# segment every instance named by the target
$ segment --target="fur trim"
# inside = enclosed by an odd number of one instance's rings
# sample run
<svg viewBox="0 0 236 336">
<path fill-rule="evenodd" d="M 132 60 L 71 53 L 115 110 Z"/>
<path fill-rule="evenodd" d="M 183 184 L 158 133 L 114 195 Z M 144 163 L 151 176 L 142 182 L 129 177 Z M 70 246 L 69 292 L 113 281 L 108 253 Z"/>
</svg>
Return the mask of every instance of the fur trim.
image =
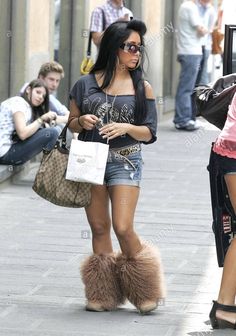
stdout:
<svg viewBox="0 0 236 336">
<path fill-rule="evenodd" d="M 140 308 L 142 304 L 148 301 L 157 302 L 164 298 L 165 296 L 164 276 L 162 268 L 160 256 L 157 248 L 151 245 L 143 244 L 141 251 L 137 253 L 133 258 L 129 258 L 122 254 L 117 258 L 117 263 L 120 273 L 121 283 L 124 288 L 125 295 L 127 296 L 128 300 L 138 308 Z"/>
<path fill-rule="evenodd" d="M 85 260 L 81 267 L 81 271 L 82 279 L 85 285 L 85 292 L 87 300 L 91 302 L 95 302 L 99 304 L 106 310 L 114 310 L 119 305 L 124 302 L 124 297 L 121 289 L 118 272 L 116 264 L 116 259 L 114 255 L 98 255 L 94 254 Z"/>
</svg>

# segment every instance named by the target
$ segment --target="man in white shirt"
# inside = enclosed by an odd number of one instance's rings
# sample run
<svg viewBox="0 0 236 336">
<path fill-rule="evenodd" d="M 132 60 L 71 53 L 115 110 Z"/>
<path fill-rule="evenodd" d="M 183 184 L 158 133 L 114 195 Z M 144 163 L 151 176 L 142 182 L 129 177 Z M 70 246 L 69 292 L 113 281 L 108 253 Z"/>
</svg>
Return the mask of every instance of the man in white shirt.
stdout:
<svg viewBox="0 0 236 336">
<path fill-rule="evenodd" d="M 178 14 L 177 46 L 177 60 L 180 64 L 181 68 L 175 101 L 175 115 L 173 121 L 177 130 L 194 131 L 199 128 L 195 121 L 193 118 L 192 104 L 191 97 L 195 84 L 202 56 L 202 37 L 207 33 L 207 29 L 202 24 L 197 5 L 197 0 L 187 0 L 181 4 Z"/>
<path fill-rule="evenodd" d="M 196 86 L 201 85 L 206 85 L 210 82 L 207 69 L 208 65 L 208 59 L 211 53 L 212 49 L 212 34 L 216 21 L 217 15 L 215 10 L 213 6 L 210 2 L 212 1 L 210 0 L 198 0 L 197 3 L 200 16 L 201 17 L 203 26 L 207 28 L 207 32 L 202 38 L 202 58 L 196 82 Z"/>
</svg>

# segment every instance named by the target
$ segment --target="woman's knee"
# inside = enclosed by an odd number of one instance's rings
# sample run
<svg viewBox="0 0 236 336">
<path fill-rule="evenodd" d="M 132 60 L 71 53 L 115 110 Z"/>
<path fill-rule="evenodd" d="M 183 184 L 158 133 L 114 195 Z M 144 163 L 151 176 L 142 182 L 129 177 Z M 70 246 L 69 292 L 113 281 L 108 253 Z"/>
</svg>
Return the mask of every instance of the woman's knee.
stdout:
<svg viewBox="0 0 236 336">
<path fill-rule="evenodd" d="M 51 139 L 49 140 L 54 140 L 55 140 L 55 142 L 58 137 L 60 133 L 58 128 L 54 127 L 51 127 L 46 129 L 45 137 Z"/>
<path fill-rule="evenodd" d="M 54 146 L 58 137 L 60 134 L 58 128 L 54 127 L 49 127 L 51 128 L 47 128 L 43 129 L 43 134 L 42 132 L 44 139 L 44 146 L 47 150 L 51 150 Z"/>
<path fill-rule="evenodd" d="M 129 225 L 116 225 L 115 227 L 114 225 L 114 230 L 116 235 L 118 239 L 124 240 L 128 240 L 132 237 L 134 233 L 133 228 Z"/>
<path fill-rule="evenodd" d="M 92 231 L 93 236 L 103 236 L 109 234 L 110 234 L 111 223 L 109 221 L 93 220 L 91 221 L 90 219 L 89 223 Z"/>
</svg>

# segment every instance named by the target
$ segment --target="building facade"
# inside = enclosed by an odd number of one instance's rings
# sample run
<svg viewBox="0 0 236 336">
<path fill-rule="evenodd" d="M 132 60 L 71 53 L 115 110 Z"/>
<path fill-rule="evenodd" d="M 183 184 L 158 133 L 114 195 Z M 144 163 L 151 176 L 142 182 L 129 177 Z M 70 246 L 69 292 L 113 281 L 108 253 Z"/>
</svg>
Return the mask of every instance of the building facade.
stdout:
<svg viewBox="0 0 236 336">
<path fill-rule="evenodd" d="M 1 50 L 0 57 L 0 68 L 1 74 L 0 97 L 1 101 L 10 96 L 17 94 L 22 84 L 35 78 L 41 64 L 54 58 L 54 47 L 58 49 L 58 61 L 63 65 L 65 72 L 65 77 L 62 81 L 57 94 L 59 98 L 64 104 L 68 105 L 68 94 L 72 86 L 80 76 L 80 64 L 86 52 L 91 11 L 97 6 L 103 4 L 105 0 L 43 0 L 39 1 L 33 0 L 0 0 L 0 23 L 1 27 L 0 46 Z M 160 116 L 173 109 L 173 99 L 175 92 L 178 73 L 179 69 L 176 60 L 175 35 L 176 29 L 176 12 L 182 0 L 127 0 L 125 5 L 133 11 L 135 18 L 141 19 L 146 23 L 148 30 L 146 37 L 147 52 L 149 60 L 146 65 L 146 76 L 153 86 Z M 58 1 L 59 3 L 59 20 L 54 19 L 58 12 Z M 55 47 L 54 42 L 55 36 L 57 40 Z"/>
</svg>

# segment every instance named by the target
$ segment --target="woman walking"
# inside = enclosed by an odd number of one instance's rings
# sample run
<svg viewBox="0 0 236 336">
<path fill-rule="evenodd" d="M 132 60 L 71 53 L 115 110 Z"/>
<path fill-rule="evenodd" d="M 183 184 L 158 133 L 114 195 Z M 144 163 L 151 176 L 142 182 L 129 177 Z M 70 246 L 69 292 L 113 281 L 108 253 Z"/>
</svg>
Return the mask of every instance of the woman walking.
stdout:
<svg viewBox="0 0 236 336">
<path fill-rule="evenodd" d="M 133 225 L 135 210 L 139 196 L 142 168 L 141 143 L 150 144 L 156 140 L 156 130 L 157 116 L 155 102 L 151 86 L 148 82 L 143 80 L 142 66 L 144 59 L 144 35 L 146 31 L 146 26 L 142 21 L 134 20 L 132 21 L 118 21 L 112 24 L 105 30 L 101 42 L 97 60 L 89 75 L 81 77 L 73 87 L 70 96 L 71 100 L 70 107 L 71 130 L 79 133 L 79 138 L 88 141 L 97 141 L 109 144 L 109 152 L 103 185 L 93 185 L 91 203 L 85 210 L 92 233 L 93 254 L 84 261 L 81 270 L 87 301 L 86 309 L 93 311 L 102 311 L 115 309 L 127 299 L 142 313 L 146 313 L 156 309 L 158 302 L 165 296 L 161 261 L 156 247 L 143 243 L 135 231 Z M 110 232 L 112 225 L 121 249 L 121 253 L 117 255 L 113 251 Z"/>
</svg>

